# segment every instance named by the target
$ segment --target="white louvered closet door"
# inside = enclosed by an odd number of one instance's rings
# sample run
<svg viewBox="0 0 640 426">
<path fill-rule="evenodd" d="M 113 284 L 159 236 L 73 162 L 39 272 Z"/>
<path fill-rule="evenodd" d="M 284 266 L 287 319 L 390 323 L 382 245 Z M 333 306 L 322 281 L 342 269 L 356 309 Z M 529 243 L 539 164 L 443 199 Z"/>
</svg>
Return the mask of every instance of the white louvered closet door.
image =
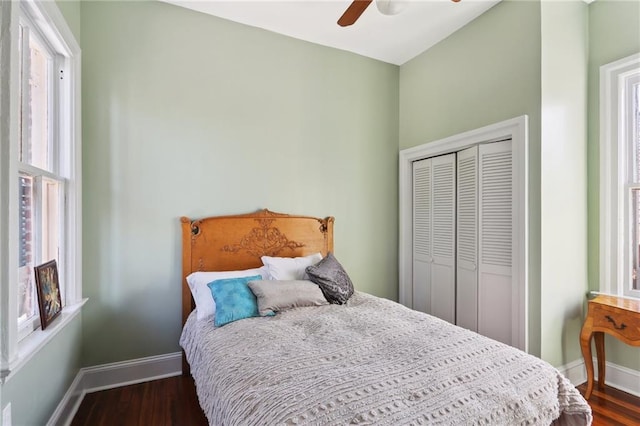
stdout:
<svg viewBox="0 0 640 426">
<path fill-rule="evenodd" d="M 433 257 L 431 279 L 431 314 L 455 324 L 455 296 L 456 292 L 455 271 L 455 233 L 456 211 L 456 154 L 449 154 L 432 158 L 432 249 Z"/>
<path fill-rule="evenodd" d="M 413 309 L 425 312 L 502 342 L 516 346 L 518 342 L 518 303 L 512 277 L 513 247 L 513 168 L 511 140 L 478 145 L 459 152 L 418 161 L 413 164 Z"/>
<path fill-rule="evenodd" d="M 418 161 L 413 164 L 413 309 L 437 316 L 455 324 L 455 194 L 456 188 L 455 153 Z"/>
<path fill-rule="evenodd" d="M 457 228 L 456 294 L 456 324 L 473 331 L 477 331 L 478 305 L 477 287 L 478 275 L 477 263 L 478 255 L 478 161 L 478 147 L 475 146 L 457 153 L 457 219 L 456 224 Z"/>
<path fill-rule="evenodd" d="M 479 146 L 479 174 L 479 210 L 478 303 L 478 332 L 499 341 L 517 346 L 517 327 L 511 325 L 514 321 L 513 313 L 517 306 L 513 301 L 514 292 L 512 286 L 512 267 L 513 239 L 512 235 L 513 215 L 513 199 L 512 156 L 511 141 L 503 141 Z"/>
<path fill-rule="evenodd" d="M 431 312 L 431 264 L 432 260 L 431 239 L 432 215 L 431 217 L 432 202 L 431 198 L 432 178 L 431 158 L 413 163 L 413 275 L 413 281 L 412 285 L 413 293 L 413 309 L 427 313 Z"/>
</svg>

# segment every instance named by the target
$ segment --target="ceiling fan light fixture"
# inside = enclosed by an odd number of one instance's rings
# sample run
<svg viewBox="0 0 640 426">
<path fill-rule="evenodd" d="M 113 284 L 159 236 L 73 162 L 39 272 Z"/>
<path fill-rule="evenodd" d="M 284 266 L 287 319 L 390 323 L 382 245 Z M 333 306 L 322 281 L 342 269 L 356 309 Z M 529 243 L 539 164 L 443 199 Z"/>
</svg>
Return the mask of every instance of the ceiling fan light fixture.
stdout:
<svg viewBox="0 0 640 426">
<path fill-rule="evenodd" d="M 400 13 L 405 10 L 409 3 L 409 0 L 375 0 L 376 6 L 379 12 L 385 15 L 395 15 Z"/>
</svg>

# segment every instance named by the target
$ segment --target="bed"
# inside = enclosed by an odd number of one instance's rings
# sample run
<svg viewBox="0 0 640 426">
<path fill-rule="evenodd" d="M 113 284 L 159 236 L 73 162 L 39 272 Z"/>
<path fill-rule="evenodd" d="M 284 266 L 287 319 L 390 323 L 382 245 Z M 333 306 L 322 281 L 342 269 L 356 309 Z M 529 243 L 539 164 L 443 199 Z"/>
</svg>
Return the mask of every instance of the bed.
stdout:
<svg viewBox="0 0 640 426">
<path fill-rule="evenodd" d="M 216 328 L 211 318 L 198 319 L 187 277 L 195 271 L 231 271 L 262 267 L 261 256 L 297 258 L 317 253 L 326 256 L 333 251 L 333 219 L 281 214 L 263 210 L 251 214 L 212 217 L 196 220 L 182 217 L 183 247 L 183 330 L 180 340 L 183 351 L 183 373 L 193 375 L 200 404 L 211 425 L 414 425 L 425 424 L 458 425 L 484 424 L 491 425 L 590 425 L 593 418 L 588 404 L 566 378 L 548 363 L 516 349 L 388 300 L 357 291 L 343 305 L 327 304 L 283 310 L 273 316 L 245 318 Z"/>
</svg>

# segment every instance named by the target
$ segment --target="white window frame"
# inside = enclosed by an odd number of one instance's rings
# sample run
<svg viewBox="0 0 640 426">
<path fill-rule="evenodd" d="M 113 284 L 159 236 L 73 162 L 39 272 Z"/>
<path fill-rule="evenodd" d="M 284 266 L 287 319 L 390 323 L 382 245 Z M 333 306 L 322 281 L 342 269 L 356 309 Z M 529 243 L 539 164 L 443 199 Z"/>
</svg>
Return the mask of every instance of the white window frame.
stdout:
<svg viewBox="0 0 640 426">
<path fill-rule="evenodd" d="M 22 52 L 28 52 L 30 39 L 34 38 L 45 48 L 52 59 L 50 66 L 47 86 L 52 89 L 48 99 L 48 111 L 52 112 L 54 116 L 48 123 L 48 134 L 52 136 L 49 145 L 51 153 L 48 157 L 47 171 L 29 163 L 18 162 L 18 173 L 24 173 L 33 178 L 33 200 L 41 198 L 42 182 L 43 178 L 50 178 L 59 182 L 64 186 L 67 181 L 62 175 L 66 170 L 60 162 L 59 149 L 62 131 L 68 124 L 68 115 L 65 110 L 58 114 L 64 107 L 64 100 L 59 96 L 69 88 L 63 86 L 67 81 L 57 84 L 55 71 L 59 69 L 67 71 L 68 63 L 66 57 L 62 56 L 50 43 L 47 37 L 40 33 L 40 26 L 34 22 L 32 14 L 25 10 L 20 13 L 20 25 L 26 27 L 26 32 L 22 36 Z M 37 260 L 40 249 L 42 207 L 40 202 L 33 202 L 34 220 L 33 226 L 35 237 L 33 242 L 34 250 L 34 264 L 42 264 L 44 259 Z M 35 316 L 28 320 L 18 324 L 18 342 L 26 337 L 40 326 L 39 312 L 36 311 Z M 62 294 L 66 294 L 65 280 L 66 276 L 64 256 L 65 252 L 64 241 L 60 241 L 62 258 L 58 259 L 61 290 Z M 22 76 L 22 93 L 27 94 L 29 89 L 27 79 Z M 23 119 L 21 133 L 29 138 L 27 121 Z M 23 69 L 28 68 L 29 56 L 25 53 L 23 57 Z M 61 235 L 65 235 L 64 220 L 59 225 Z M 63 187 L 61 196 L 65 197 L 67 190 Z M 23 105 L 23 115 L 26 115 L 27 107 Z M 66 306 L 66 297 L 61 302 Z M 60 86 L 64 87 L 61 91 Z M 64 219 L 64 215 L 60 217 Z"/>
<path fill-rule="evenodd" d="M 37 352 L 75 317 L 87 299 L 82 299 L 81 218 L 81 119 L 80 110 L 81 52 L 78 44 L 55 2 L 43 2 L 32 0 L 25 0 L 18 2 L 0 2 L 0 63 L 2 63 L 0 83 L 0 165 L 0 382 L 5 383 Z M 66 213 L 62 225 L 61 245 L 65 247 L 65 255 L 60 258 L 60 269 L 65 271 L 64 309 L 61 316 L 44 331 L 39 329 L 20 341 L 17 316 L 18 248 L 18 172 L 28 166 L 19 163 L 19 66 L 18 46 L 19 40 L 19 22 L 25 17 L 34 25 L 55 51 L 62 53 L 65 64 L 56 63 L 56 70 L 64 68 L 65 87 L 60 94 L 69 106 L 69 112 L 55 132 L 61 140 L 68 141 L 57 146 L 67 161 L 56 166 L 65 177 L 66 192 L 63 201 Z"/>
<path fill-rule="evenodd" d="M 600 69 L 600 249 L 599 253 L 600 279 L 599 288 L 600 292 L 626 297 L 640 298 L 640 291 L 631 289 L 631 281 L 630 218 L 630 209 L 628 171 L 631 165 L 630 152 L 627 141 L 633 124 L 627 120 L 629 84 L 640 77 L 640 53 L 603 65 Z"/>
</svg>

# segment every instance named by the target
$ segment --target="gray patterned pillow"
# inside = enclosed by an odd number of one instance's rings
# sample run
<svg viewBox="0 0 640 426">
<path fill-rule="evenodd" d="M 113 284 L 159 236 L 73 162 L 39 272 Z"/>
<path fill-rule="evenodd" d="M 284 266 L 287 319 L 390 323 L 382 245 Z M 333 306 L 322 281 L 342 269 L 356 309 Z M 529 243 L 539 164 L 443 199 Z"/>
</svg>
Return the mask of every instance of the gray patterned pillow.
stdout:
<svg viewBox="0 0 640 426">
<path fill-rule="evenodd" d="M 331 252 L 317 264 L 306 268 L 309 279 L 318 285 L 322 291 L 326 299 L 333 304 L 344 304 L 352 296 L 354 289 L 352 282 L 344 269 Z"/>
<path fill-rule="evenodd" d="M 310 281 L 306 280 L 278 281 L 279 280 L 256 280 L 248 283 L 248 286 L 256 297 L 259 314 L 262 316 L 272 315 L 277 312 L 293 308 L 314 306 L 327 305 L 328 303 L 318 285 Z"/>
</svg>

